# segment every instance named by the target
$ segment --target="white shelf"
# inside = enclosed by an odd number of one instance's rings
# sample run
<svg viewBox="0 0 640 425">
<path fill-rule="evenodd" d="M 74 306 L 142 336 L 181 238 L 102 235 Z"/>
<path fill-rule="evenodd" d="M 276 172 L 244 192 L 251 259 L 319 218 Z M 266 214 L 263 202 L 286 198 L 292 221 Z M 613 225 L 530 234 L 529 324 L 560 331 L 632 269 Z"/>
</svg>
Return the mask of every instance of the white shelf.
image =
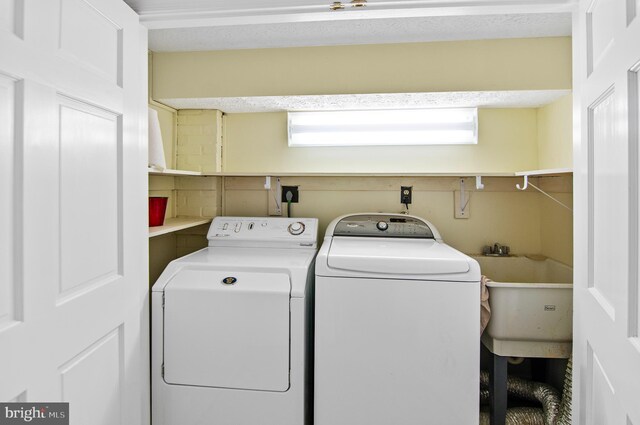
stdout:
<svg viewBox="0 0 640 425">
<path fill-rule="evenodd" d="M 152 168 L 148 168 L 149 175 L 153 175 L 174 176 L 201 176 L 204 175 L 200 172 L 183 170 L 167 169 L 160 171 Z"/>
<path fill-rule="evenodd" d="M 149 238 L 158 236 L 178 231 L 205 224 L 212 223 L 212 218 L 190 217 L 175 217 L 173 218 L 166 218 L 163 226 L 159 226 L 149 227 Z"/>
<path fill-rule="evenodd" d="M 515 172 L 515 176 L 548 176 L 553 175 L 572 174 L 573 172 L 571 168 L 557 168 L 555 169 L 547 169 L 535 170 L 527 171 Z"/>
<path fill-rule="evenodd" d="M 276 177 L 473 177 L 478 175 L 485 177 L 514 177 L 514 172 L 496 172 L 492 173 L 482 172 L 477 173 L 471 172 L 463 172 L 421 173 L 407 172 L 409 173 L 395 172 L 384 173 L 376 172 L 369 173 L 363 172 L 349 172 L 345 173 L 323 172 L 260 172 L 256 173 L 252 172 L 219 172 L 215 173 L 203 173 L 202 176 L 237 177 L 263 177 L 267 176 Z"/>
<path fill-rule="evenodd" d="M 570 168 L 545 169 L 513 172 L 460 172 L 420 173 L 410 172 L 406 173 L 398 172 L 374 172 L 370 173 L 362 172 L 348 172 L 344 173 L 332 172 L 204 172 L 206 173 L 192 171 L 168 169 L 160 171 L 149 168 L 148 171 L 149 175 L 170 176 L 194 176 L 217 177 L 263 177 L 267 176 L 278 177 L 472 177 L 476 176 L 489 177 L 539 176 L 544 176 L 570 174 L 574 171 Z"/>
</svg>

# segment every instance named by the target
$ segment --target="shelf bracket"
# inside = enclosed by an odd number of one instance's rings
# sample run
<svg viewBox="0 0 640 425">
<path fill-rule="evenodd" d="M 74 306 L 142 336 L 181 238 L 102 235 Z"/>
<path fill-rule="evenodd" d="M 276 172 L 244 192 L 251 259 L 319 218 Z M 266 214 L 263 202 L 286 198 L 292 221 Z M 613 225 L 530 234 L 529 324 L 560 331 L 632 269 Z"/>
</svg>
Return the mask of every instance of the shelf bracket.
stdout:
<svg viewBox="0 0 640 425">
<path fill-rule="evenodd" d="M 570 211 L 573 212 L 573 209 L 554 197 L 538 187 L 532 183 L 529 182 L 529 185 L 558 204 Z"/>
<path fill-rule="evenodd" d="M 281 201 L 282 195 L 282 188 L 280 178 L 278 177 L 275 178 L 275 184 L 272 184 L 270 177 L 266 177 L 269 179 L 268 200 L 268 215 L 273 216 L 282 216 L 282 205 Z M 266 189 L 266 183 L 265 186 Z"/>
<path fill-rule="evenodd" d="M 523 183 L 522 187 L 519 183 L 515 185 L 517 189 L 522 191 L 526 190 L 530 186 L 536 190 L 547 197 L 571 212 L 573 212 L 573 209 L 543 190 L 538 187 L 529 181 L 529 174 L 522 173 Z"/>
<path fill-rule="evenodd" d="M 529 178 L 528 174 L 523 176 L 524 180 L 522 188 L 519 183 L 515 185 L 517 189 L 523 191 L 527 189 L 529 183 L 528 178 Z"/>
</svg>

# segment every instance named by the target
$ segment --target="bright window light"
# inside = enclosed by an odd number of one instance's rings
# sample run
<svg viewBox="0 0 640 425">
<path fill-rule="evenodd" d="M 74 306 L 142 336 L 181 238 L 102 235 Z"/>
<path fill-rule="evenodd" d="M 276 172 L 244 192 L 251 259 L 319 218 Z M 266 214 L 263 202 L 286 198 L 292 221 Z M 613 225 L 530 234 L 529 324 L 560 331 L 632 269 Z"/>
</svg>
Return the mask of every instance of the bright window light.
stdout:
<svg viewBox="0 0 640 425">
<path fill-rule="evenodd" d="M 331 146 L 418 145 L 442 145 L 477 144 L 477 108 L 458 108 L 454 109 L 425 109 L 338 111 L 288 112 L 288 139 L 290 147 Z"/>
</svg>

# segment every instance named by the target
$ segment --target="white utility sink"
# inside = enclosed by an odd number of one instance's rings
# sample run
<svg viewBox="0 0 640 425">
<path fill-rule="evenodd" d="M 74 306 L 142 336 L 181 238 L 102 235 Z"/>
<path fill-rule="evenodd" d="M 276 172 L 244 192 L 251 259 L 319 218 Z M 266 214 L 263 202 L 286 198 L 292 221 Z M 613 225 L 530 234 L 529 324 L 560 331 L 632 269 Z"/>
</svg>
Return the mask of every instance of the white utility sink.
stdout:
<svg viewBox="0 0 640 425">
<path fill-rule="evenodd" d="M 572 268 L 549 258 L 538 256 L 521 256 L 499 257 L 474 256 L 481 266 L 481 273 L 492 280 L 488 285 L 490 294 L 491 318 L 482 336 L 482 342 L 491 352 L 502 356 L 525 357 L 567 358 L 571 355 L 572 335 Z"/>
</svg>

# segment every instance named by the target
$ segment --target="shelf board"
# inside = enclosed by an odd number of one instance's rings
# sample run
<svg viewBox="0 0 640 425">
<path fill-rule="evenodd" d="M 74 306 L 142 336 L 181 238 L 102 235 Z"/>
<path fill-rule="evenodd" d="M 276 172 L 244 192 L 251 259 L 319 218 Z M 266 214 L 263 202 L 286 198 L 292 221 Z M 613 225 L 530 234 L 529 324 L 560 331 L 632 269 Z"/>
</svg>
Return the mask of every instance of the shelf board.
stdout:
<svg viewBox="0 0 640 425">
<path fill-rule="evenodd" d="M 555 169 L 546 169 L 526 171 L 515 172 L 515 176 L 548 176 L 555 175 L 572 174 L 573 170 L 570 168 L 557 168 Z"/>
<path fill-rule="evenodd" d="M 410 172 L 406 173 L 396 172 L 374 172 L 370 173 L 362 172 L 346 172 L 342 173 L 334 172 L 233 172 L 200 172 L 180 170 L 167 169 L 160 171 L 149 168 L 149 175 L 170 176 L 193 176 L 216 177 L 264 177 L 268 176 L 275 177 L 472 177 L 476 176 L 489 177 L 539 176 L 544 176 L 570 174 L 574 171 L 570 168 L 545 169 L 539 170 L 508 172 L 442 172 L 420 173 Z"/>
<path fill-rule="evenodd" d="M 148 168 L 149 175 L 175 176 L 200 176 L 204 175 L 200 172 L 183 170 L 167 169 L 160 171 L 152 168 Z"/>
<path fill-rule="evenodd" d="M 268 176 L 275 177 L 473 177 L 478 175 L 485 177 L 514 177 L 514 172 L 477 173 L 467 172 L 457 173 L 453 172 L 441 173 L 415 173 L 411 172 L 407 173 L 395 172 L 384 173 L 376 172 L 369 173 L 363 172 L 348 172 L 344 173 L 324 172 L 281 172 L 265 173 L 243 172 L 218 172 L 216 173 L 203 173 L 202 176 L 235 177 L 264 177 Z"/>
<path fill-rule="evenodd" d="M 204 224 L 212 223 L 212 218 L 192 217 L 174 217 L 172 218 L 166 218 L 163 226 L 159 226 L 149 227 L 149 238 L 158 236 L 186 229 Z"/>
</svg>

